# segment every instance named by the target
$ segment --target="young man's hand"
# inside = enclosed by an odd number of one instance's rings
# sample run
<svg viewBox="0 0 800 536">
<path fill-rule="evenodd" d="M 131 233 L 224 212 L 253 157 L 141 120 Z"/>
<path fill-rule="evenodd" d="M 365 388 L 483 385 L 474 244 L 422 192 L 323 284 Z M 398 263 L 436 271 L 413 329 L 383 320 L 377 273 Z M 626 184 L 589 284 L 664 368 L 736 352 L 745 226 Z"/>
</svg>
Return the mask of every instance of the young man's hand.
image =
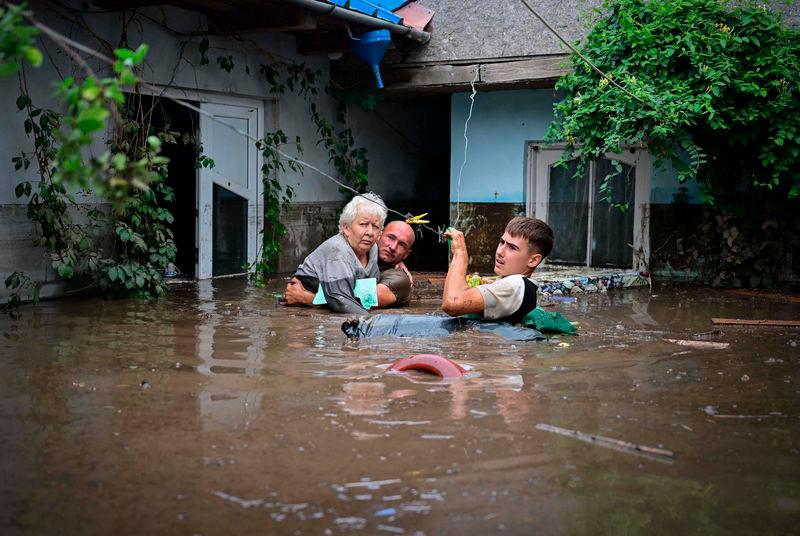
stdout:
<svg viewBox="0 0 800 536">
<path fill-rule="evenodd" d="M 284 297 L 287 306 L 310 306 L 313 304 L 314 294 L 305 289 L 300 281 L 296 277 L 292 277 L 285 290 Z"/>
<path fill-rule="evenodd" d="M 445 282 L 442 303 L 442 308 L 444 312 L 452 316 L 456 316 L 471 313 L 482 313 L 484 309 L 484 301 L 481 293 L 475 288 L 471 288 L 467 285 L 466 276 L 468 261 L 468 254 L 464 235 L 461 231 L 451 228 L 444 233 L 444 237 L 451 238 L 450 251 L 452 256 Z"/>
<path fill-rule="evenodd" d="M 452 255 L 461 254 L 466 254 L 467 251 L 466 246 L 465 238 L 463 232 L 453 228 L 449 228 L 443 235 L 451 240 L 450 245 L 450 251 Z"/>
</svg>

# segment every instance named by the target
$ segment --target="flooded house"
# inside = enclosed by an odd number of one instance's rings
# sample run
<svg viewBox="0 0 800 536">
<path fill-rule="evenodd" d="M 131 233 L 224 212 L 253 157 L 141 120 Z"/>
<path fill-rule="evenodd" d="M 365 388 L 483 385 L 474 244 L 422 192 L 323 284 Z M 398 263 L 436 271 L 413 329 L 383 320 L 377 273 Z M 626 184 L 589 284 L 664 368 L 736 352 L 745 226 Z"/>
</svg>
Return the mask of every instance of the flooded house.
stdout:
<svg viewBox="0 0 800 536">
<path fill-rule="evenodd" d="M 652 155 L 637 145 L 589 166 L 580 180 L 554 165 L 564 146 L 544 141 L 558 96 L 553 84 L 569 67 L 567 51 L 518 1 L 250 0 L 153 1 L 117 0 L 30 1 L 34 19 L 84 47 L 86 62 L 100 76 L 110 76 L 109 66 L 88 52 L 110 55 L 117 46 L 149 43 L 139 94 L 127 98 L 152 111 L 151 123 L 164 137 L 177 257 L 174 264 L 194 284 L 177 286 L 159 300 L 113 299 L 65 291 L 44 248 L 32 245 L 40 232 L 27 216 L 27 197 L 14 195 L 17 183 L 37 180 L 36 165 L 16 171 L 11 159 L 33 150 L 17 100 L 23 90 L 37 107 L 59 109 L 52 82 L 81 75 L 62 48 L 43 38 L 44 64 L 0 79 L 0 251 L 0 279 L 19 269 L 42 283 L 44 296 L 65 295 L 0 319 L 0 534 L 462 534 L 797 533 L 800 510 L 800 353 L 800 297 L 791 294 L 655 284 L 625 291 L 558 296 L 570 278 L 541 282 L 541 306 L 564 314 L 578 329 L 579 336 L 548 333 L 548 340 L 508 340 L 487 331 L 460 330 L 448 336 L 348 338 L 341 332 L 345 315 L 278 304 L 287 279 L 274 277 L 261 288 L 236 275 L 258 258 L 266 227 L 262 166 L 270 163 L 254 144 L 278 130 L 286 134 L 281 161 L 303 160 L 303 172 L 288 166 L 277 175 L 295 193 L 280 217 L 288 231 L 275 269 L 285 275 L 336 229 L 337 213 L 351 194 L 340 191 L 344 167 L 368 173 L 368 188 L 380 194 L 398 217 L 428 213 L 431 228 L 456 223 L 467 232 L 474 269 L 486 272 L 503 224 L 517 213 L 546 219 L 563 238 L 552 263 L 640 278 L 674 219 L 700 209 L 695 198 L 677 208 L 670 201 L 679 188 L 673 171 L 654 168 Z M 582 37 L 584 3 L 536 2 L 535 6 L 569 41 Z M 447 246 L 423 228 L 408 266 L 415 270 L 441 271 L 447 267 Z M 397 368 L 401 358 L 414 355 L 448 359 L 463 373 L 449 379 Z M 615 212 L 596 198 L 597 182 L 614 159 L 623 163 L 616 193 L 632 208 Z M 439 315 L 441 289 L 435 300 L 419 300 L 387 314 Z M 69 210 L 80 223 L 90 208 L 110 209 L 102 198 L 83 192 Z"/>
<path fill-rule="evenodd" d="M 438 150 L 446 162 L 447 117 L 424 102 L 409 104 L 375 98 L 379 108 L 371 113 L 349 103 L 341 114 L 336 107 L 345 105 L 327 92 L 331 68 L 365 32 L 380 31 L 385 45 L 412 41 L 423 47 L 431 32 L 406 24 L 389 10 L 350 9 L 328 2 L 152 2 L 145 6 L 140 2 L 35 2 L 28 3 L 37 20 L 91 49 L 110 55 L 116 46 L 150 45 L 142 70 L 142 97 L 155 110 L 152 127 L 170 130 L 174 142 L 165 144 L 164 154 L 170 158 L 168 184 L 175 192 L 173 233 L 178 252 L 175 264 L 183 276 L 202 279 L 238 273 L 258 259 L 263 219 L 262 155 L 254 143 L 268 134 L 282 130 L 291 141 L 283 149 L 333 178 L 342 178 L 323 139 L 342 135 L 348 151 L 361 151 L 364 167 L 368 163 L 369 189 L 379 192 L 392 206 L 401 208 L 420 196 L 414 184 L 431 179 L 428 155 Z M 5 110 L 0 149 L 0 243 L 4 251 L 0 265 L 1 279 L 18 270 L 41 282 L 43 297 L 64 292 L 45 250 L 32 244 L 39 231 L 26 215 L 27 197 L 15 197 L 16 184 L 36 180 L 36 165 L 16 171 L 11 158 L 33 154 L 33 142 L 24 132 L 25 112 L 16 110 L 22 79 L 15 76 L 0 77 L 0 105 Z M 337 212 L 351 194 L 342 195 L 337 184 L 312 169 L 299 172 L 288 169 L 279 179 L 293 189 L 292 205 L 281 217 L 289 231 L 277 269 L 286 273 L 336 228 Z M 41 68 L 25 67 L 26 88 L 35 106 L 60 110 L 53 85 L 65 77 L 84 74 L 57 45 L 43 40 L 45 60 Z M 90 207 L 103 206 L 103 200 L 85 192 L 70 209 L 79 220 Z M 109 76 L 110 67 L 93 57 L 87 59 L 98 76 Z M 376 86 L 373 78 L 363 89 Z"/>
<path fill-rule="evenodd" d="M 42 21 L 82 42 L 109 49 L 121 43 L 151 45 L 141 76 L 150 86 L 141 93 L 159 102 L 162 123 L 193 141 L 189 145 L 167 144 L 165 154 L 171 158 L 168 182 L 175 191 L 173 230 L 178 253 L 175 265 L 184 276 L 200 279 L 236 274 L 258 260 L 263 222 L 262 156 L 253 141 L 278 130 L 301 142 L 302 154 L 288 143 L 285 150 L 321 171 L 285 169 L 278 176 L 295 193 L 280 219 L 288 229 L 275 270 L 290 273 L 310 250 L 335 231 L 336 214 L 350 195 L 331 179 L 343 179 L 334 150 L 321 131 L 327 123 L 347 146 L 342 154 L 366 171 L 367 188 L 380 194 L 398 214 L 427 214 L 433 226 L 457 225 L 467 233 L 473 271 L 490 272 L 497 237 L 510 216 L 527 215 L 546 220 L 560 238 L 548 264 L 608 269 L 620 273 L 654 272 L 664 276 L 688 276 L 650 258 L 671 237 L 673 221 L 696 218 L 701 208 L 695 183 L 680 184 L 673 169 L 658 167 L 648 149 L 637 144 L 589 165 L 580 179 L 573 180 L 574 168 L 554 167 L 565 147 L 545 140 L 560 95 L 553 89 L 558 78 L 571 69 L 569 51 L 556 34 L 573 43 L 585 35 L 594 4 L 538 4 L 537 11 L 552 27 L 548 30 L 521 2 L 385 1 L 347 3 L 330 0 L 151 2 L 101 1 L 93 7 L 79 3 L 31 2 L 30 7 Z M 14 77 L 3 77 L 1 104 L 8 112 L 0 146 L 0 241 L 6 253 L 0 262 L 0 278 L 20 269 L 43 283 L 43 295 L 63 291 L 44 251 L 30 244 L 37 232 L 26 216 L 26 199 L 14 197 L 15 184 L 35 178 L 34 165 L 25 174 L 14 170 L 10 159 L 33 148 L 23 129 L 24 113 L 14 113 L 20 82 Z M 50 44 L 43 67 L 25 72 L 33 101 L 56 109 L 51 83 L 77 69 L 58 48 Z M 414 270 L 444 271 L 448 259 L 435 234 L 424 230 L 425 240 L 417 241 Z M 614 199 L 603 199 L 598 188 L 616 160 L 623 169 L 613 180 Z M 294 70 L 295 89 L 279 88 L 290 80 L 274 80 L 273 63 Z M 374 32 L 383 32 L 372 60 L 368 49 Z M 78 198 L 83 208 L 101 202 L 89 194 Z M 215 167 L 197 166 L 199 150 Z M 170 99 L 182 99 L 203 112 L 182 107 Z M 299 73 L 311 73 L 306 91 Z M 98 74 L 108 74 L 107 66 L 97 64 Z M 797 18 L 789 7 L 789 24 Z M 673 205 L 676 194 L 685 202 Z"/>
</svg>

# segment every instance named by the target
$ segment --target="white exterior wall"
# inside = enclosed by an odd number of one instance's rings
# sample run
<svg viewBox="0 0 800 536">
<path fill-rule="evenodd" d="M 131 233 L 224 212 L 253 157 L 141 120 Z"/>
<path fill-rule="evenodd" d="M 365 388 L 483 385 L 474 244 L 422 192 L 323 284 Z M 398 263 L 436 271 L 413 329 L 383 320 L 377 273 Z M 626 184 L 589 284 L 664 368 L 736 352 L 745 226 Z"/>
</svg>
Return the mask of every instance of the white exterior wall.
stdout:
<svg viewBox="0 0 800 536">
<path fill-rule="evenodd" d="M 295 51 L 294 38 L 285 34 L 249 35 L 250 43 L 217 36 L 208 36 L 210 65 L 200 66 L 199 44 L 203 36 L 176 35 L 174 31 L 185 33 L 203 32 L 206 28 L 205 17 L 198 13 L 170 7 L 154 7 L 137 10 L 165 24 L 170 30 L 143 17 L 128 22 L 127 33 L 129 48 L 135 48 L 144 41 L 150 48 L 142 74 L 143 80 L 153 85 L 173 87 L 211 102 L 239 97 L 262 102 L 268 122 L 265 126 L 266 133 L 280 127 L 292 140 L 300 135 L 304 152 L 300 158 L 336 177 L 325 148 L 317 144 L 318 136 L 303 98 L 287 93 L 276 100 L 269 94 L 269 86 L 258 71 L 259 64 L 281 60 L 289 62 L 305 62 L 307 67 L 322 70 L 316 104 L 332 122 L 334 118 L 334 105 L 323 89 L 329 79 L 327 56 L 300 56 Z M 11 159 L 22 151 L 31 152 L 34 144 L 23 133 L 24 112 L 17 112 L 15 101 L 20 92 L 17 76 L 0 77 L 0 107 L 3 119 L 0 129 L 0 252 L 0 298 L 6 293 L 2 280 L 15 270 L 24 271 L 36 280 L 46 282 L 42 290 L 43 296 L 58 294 L 63 290 L 49 267 L 49 261 L 44 250 L 30 245 L 37 231 L 25 216 L 27 198 L 16 199 L 13 187 L 25 180 L 36 180 L 35 162 L 26 175 L 14 170 Z M 367 147 L 371 177 L 382 177 L 373 184 L 375 191 L 390 198 L 399 190 L 409 190 L 420 164 L 398 152 L 391 142 L 385 142 L 391 130 L 363 114 L 352 113 L 349 121 L 356 138 L 356 145 Z M 117 47 L 122 30 L 122 13 L 81 14 L 67 11 L 57 13 L 42 3 L 32 1 L 30 8 L 37 19 L 78 41 L 94 48 L 96 41 L 86 36 L 80 27 L 69 22 L 61 14 L 83 19 L 95 33 Z M 29 89 L 35 106 L 61 109 L 53 97 L 53 82 L 59 80 L 59 74 L 82 76 L 67 60 L 65 54 L 51 41 L 44 38 L 45 64 L 39 69 L 26 66 Z M 295 188 L 295 203 L 341 203 L 344 199 L 335 185 L 308 168 L 303 175 L 287 172 L 285 179 Z M 216 64 L 216 57 L 232 55 L 236 67 L 228 74 Z M 109 68 L 90 60 L 100 76 L 108 75 Z M 297 255 L 318 244 L 296 244 Z M 96 204 L 96 199 L 85 195 L 81 200 Z M 81 2 L 73 1 L 69 3 L 78 9 Z M 245 65 L 250 66 L 250 75 L 245 73 Z M 403 187 L 404 177 L 408 180 L 409 187 Z M 369 125 L 362 129 L 361 122 Z"/>
</svg>

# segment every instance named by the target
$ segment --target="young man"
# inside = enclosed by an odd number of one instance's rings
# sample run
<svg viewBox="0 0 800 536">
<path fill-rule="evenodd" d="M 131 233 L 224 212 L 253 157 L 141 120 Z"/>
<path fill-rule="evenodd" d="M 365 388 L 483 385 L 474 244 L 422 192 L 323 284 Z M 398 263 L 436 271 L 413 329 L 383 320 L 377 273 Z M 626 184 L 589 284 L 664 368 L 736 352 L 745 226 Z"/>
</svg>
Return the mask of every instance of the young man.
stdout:
<svg viewBox="0 0 800 536">
<path fill-rule="evenodd" d="M 409 304 L 413 280 L 403 261 L 410 255 L 415 238 L 414 232 L 410 225 L 402 221 L 393 221 L 386 225 L 378 241 L 378 266 L 381 274 L 377 284 L 378 308 L 384 308 L 394 306 L 404 306 Z M 287 306 L 312 306 L 314 294 L 304 288 L 302 283 L 294 276 L 287 285 L 284 296 Z"/>
<path fill-rule="evenodd" d="M 468 254 L 463 233 L 452 228 L 444 234 L 451 239 L 451 262 L 445 281 L 442 308 L 448 315 L 455 316 L 471 313 L 481 313 L 483 318 L 517 324 L 535 307 L 537 287 L 529 278 L 535 269 L 552 250 L 554 239 L 553 231 L 541 220 L 525 217 L 515 217 L 508 223 L 496 250 L 494 272 L 502 277 L 493 283 L 470 288 L 466 281 Z"/>
</svg>

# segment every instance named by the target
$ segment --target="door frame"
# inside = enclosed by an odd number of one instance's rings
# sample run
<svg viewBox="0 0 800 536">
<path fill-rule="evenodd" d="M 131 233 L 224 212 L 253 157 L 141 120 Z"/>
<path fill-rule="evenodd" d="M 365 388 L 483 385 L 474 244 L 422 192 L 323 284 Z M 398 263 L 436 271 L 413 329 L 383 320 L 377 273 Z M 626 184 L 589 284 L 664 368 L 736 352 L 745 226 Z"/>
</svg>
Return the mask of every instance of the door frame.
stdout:
<svg viewBox="0 0 800 536">
<path fill-rule="evenodd" d="M 250 107 L 255 108 L 256 128 L 256 138 L 260 139 L 265 136 L 267 120 L 267 110 L 271 113 L 270 122 L 271 128 L 277 128 L 278 117 L 274 98 L 261 99 L 220 93 L 176 86 L 167 86 L 156 84 L 150 86 L 158 91 L 148 88 L 141 88 L 141 92 L 156 97 L 163 97 L 191 101 L 201 104 L 214 104 Z M 263 191 L 260 172 L 263 161 L 261 153 L 254 148 L 256 160 L 255 165 L 255 195 L 253 205 L 255 216 L 251 222 L 250 206 L 248 209 L 248 263 L 255 265 L 259 248 L 257 237 L 263 232 L 264 222 L 262 199 Z M 201 272 L 201 251 L 200 235 L 201 229 L 200 214 L 201 210 L 200 199 L 201 180 L 208 180 L 209 169 L 204 168 L 197 171 L 196 176 L 195 219 L 195 279 L 212 279 L 213 268 L 210 263 L 211 253 L 208 254 L 208 261 Z M 202 140 L 204 125 L 213 120 L 199 112 L 198 139 Z M 256 238 L 254 245 L 250 243 L 253 232 Z M 204 147 L 207 155 L 213 159 L 208 149 Z M 229 186 L 221 185 L 234 192 Z M 213 190 L 213 181 L 210 188 Z"/>
<path fill-rule="evenodd" d="M 251 266 L 255 264 L 258 252 L 258 237 L 263 228 L 263 209 L 261 201 L 262 185 L 259 179 L 262 157 L 253 145 L 248 157 L 248 175 L 252 175 L 252 182 L 246 189 L 226 180 L 224 176 L 214 168 L 201 168 L 198 173 L 197 196 L 198 217 L 197 222 L 197 262 L 196 271 L 198 279 L 213 278 L 213 188 L 215 184 L 220 186 L 247 200 L 247 261 Z M 227 97 L 221 100 L 213 96 L 208 100 L 201 103 L 201 109 L 209 106 L 232 107 L 241 108 L 242 116 L 255 121 L 255 128 L 247 131 L 259 139 L 263 137 L 265 108 L 264 103 L 251 99 Z M 203 145 L 204 154 L 215 160 L 213 140 L 203 134 L 209 132 L 209 126 L 214 120 L 200 113 L 200 140 Z M 231 135 L 240 136 L 237 132 L 231 131 Z M 254 143 L 248 139 L 248 145 Z"/>
<path fill-rule="evenodd" d="M 622 153 L 606 154 L 605 158 L 616 160 L 635 167 L 634 217 L 633 230 L 632 267 L 639 271 L 648 271 L 650 258 L 649 221 L 652 161 L 650 153 L 641 146 L 635 145 L 626 148 Z M 549 167 L 558 160 L 566 149 L 566 144 L 547 144 L 543 142 L 530 141 L 526 145 L 527 162 L 525 187 L 526 213 L 529 217 L 535 217 L 547 222 L 549 206 Z M 589 221 L 589 236 L 591 240 L 591 220 Z"/>
</svg>

